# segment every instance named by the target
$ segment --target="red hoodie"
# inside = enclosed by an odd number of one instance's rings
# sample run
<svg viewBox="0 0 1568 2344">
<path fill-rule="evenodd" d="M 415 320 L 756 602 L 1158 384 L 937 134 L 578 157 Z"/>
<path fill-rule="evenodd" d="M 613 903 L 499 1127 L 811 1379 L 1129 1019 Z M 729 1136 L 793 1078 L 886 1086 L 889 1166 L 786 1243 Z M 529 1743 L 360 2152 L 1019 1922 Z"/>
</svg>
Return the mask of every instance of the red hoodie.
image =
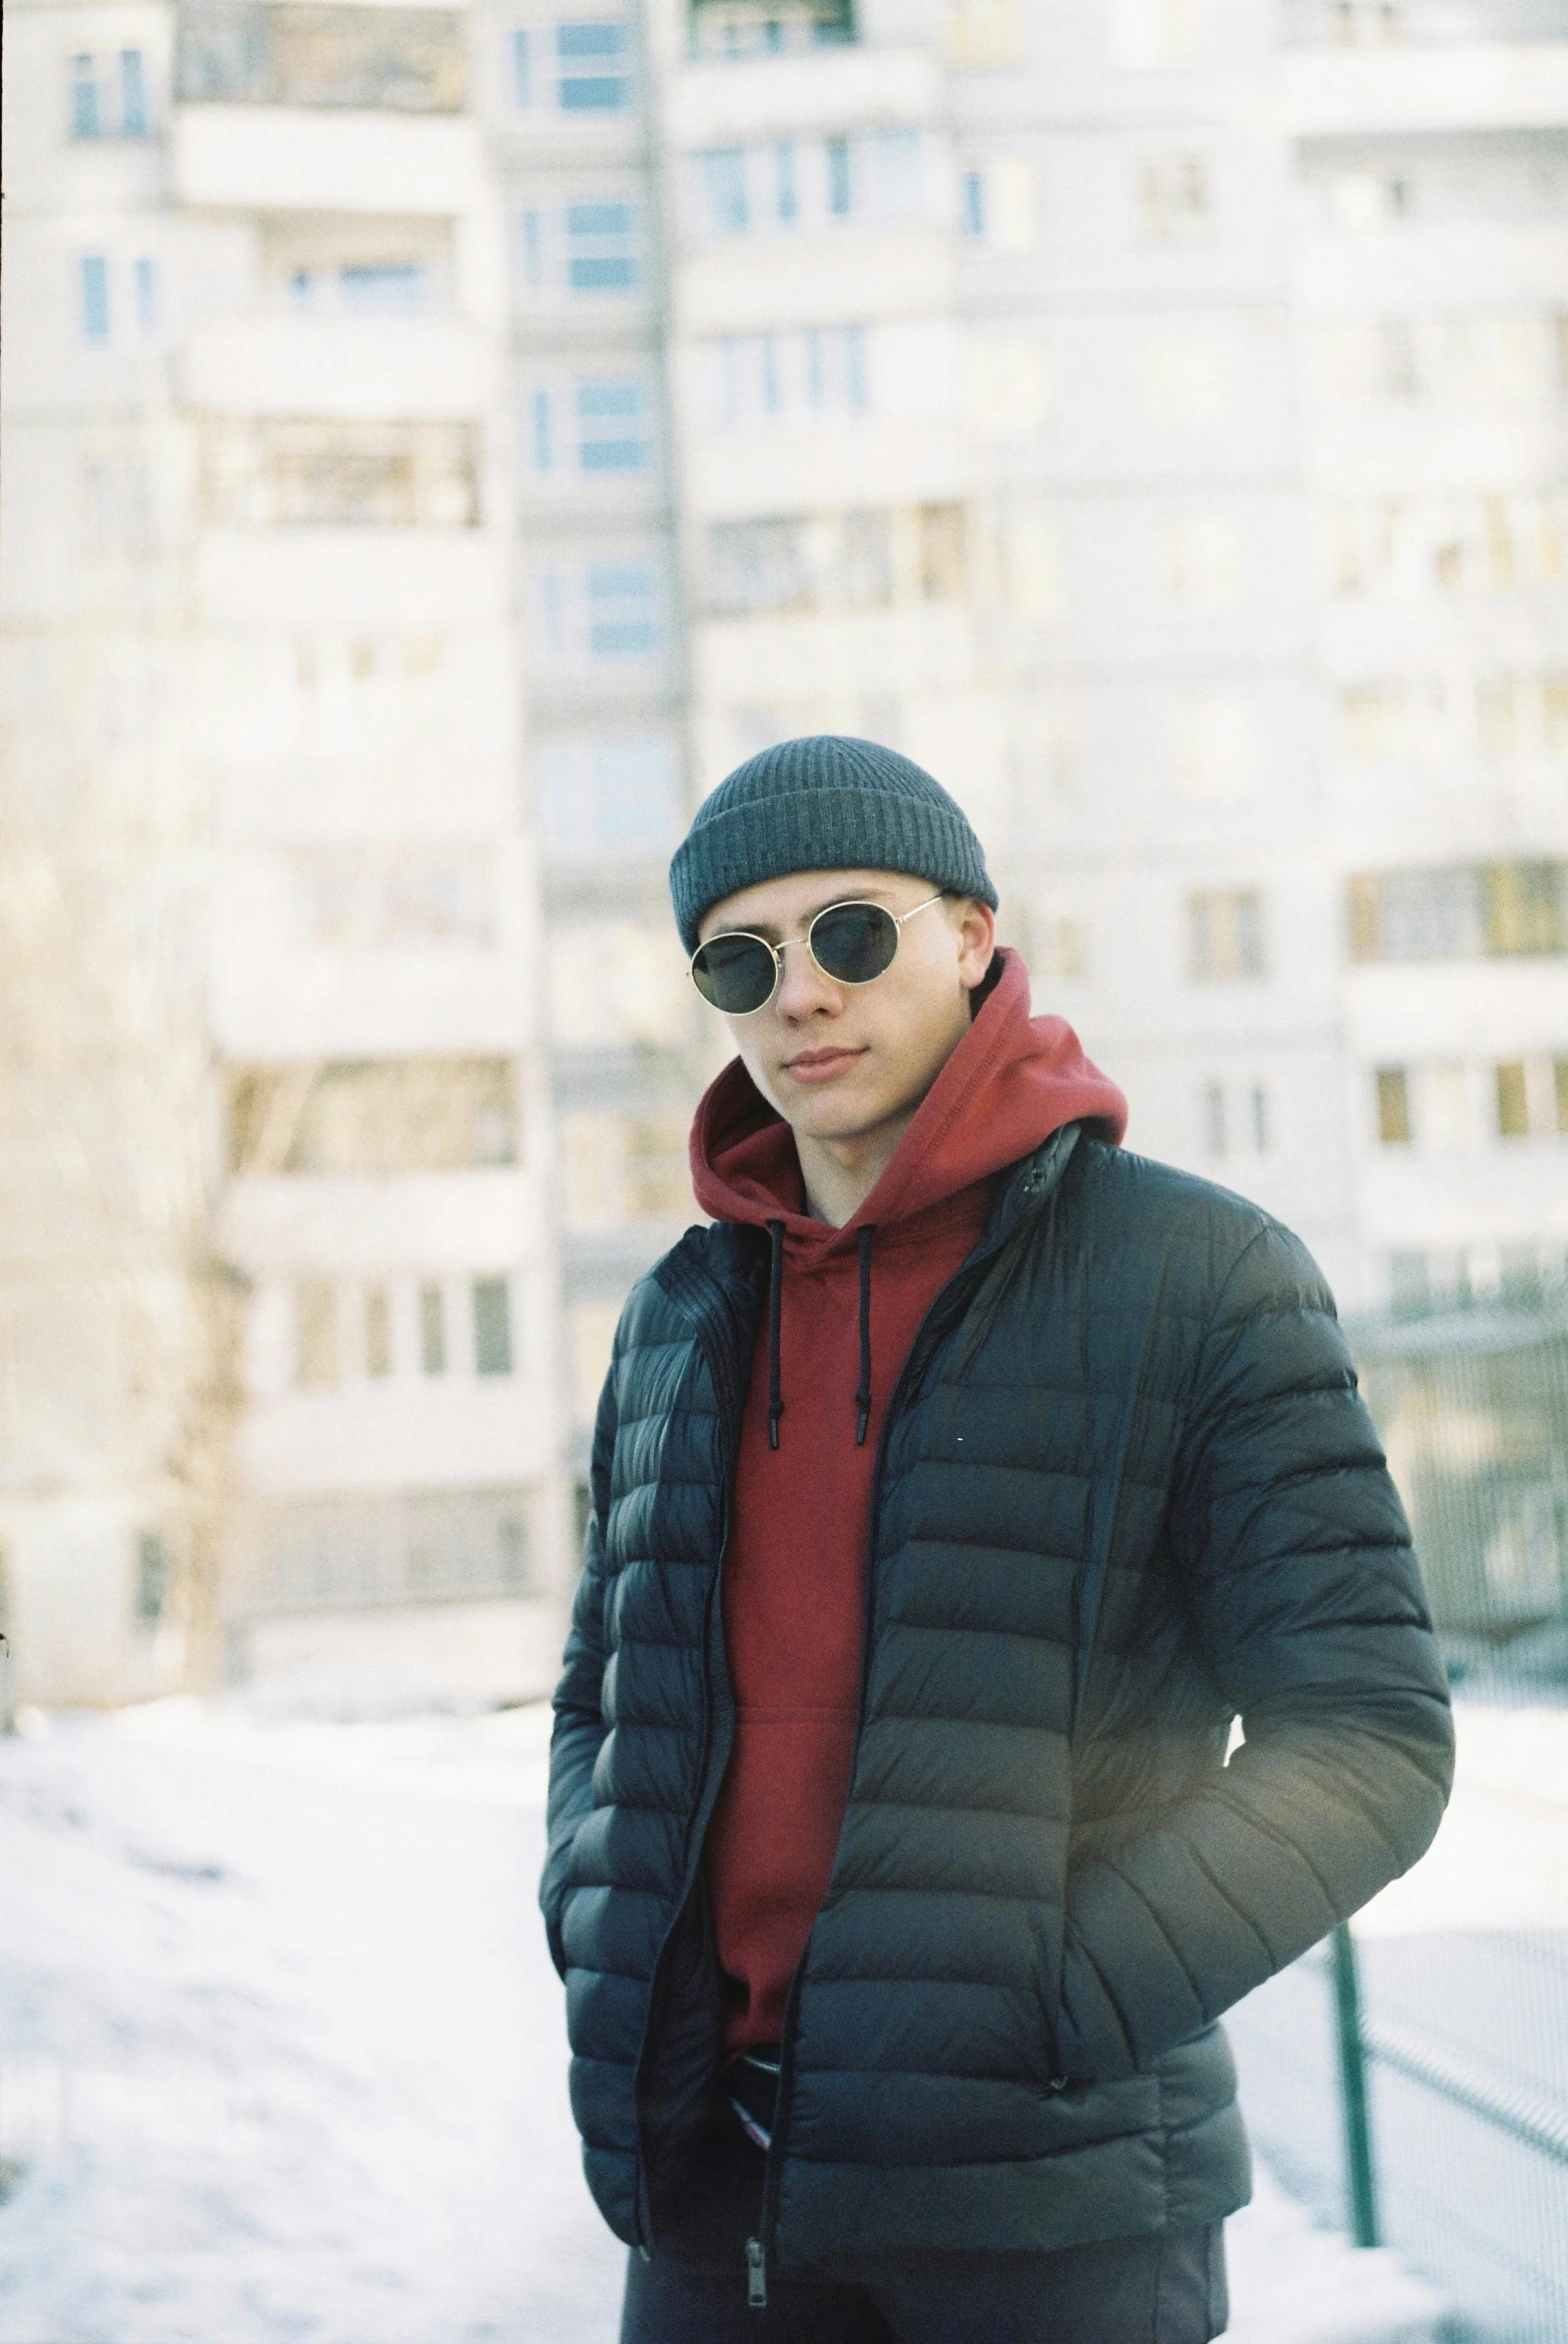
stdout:
<svg viewBox="0 0 1568 2344">
<path fill-rule="evenodd" d="M 870 1491 L 885 1405 L 927 1308 L 981 1237 L 997 1174 L 1073 1120 L 1096 1117 L 1120 1140 L 1127 1120 L 1123 1095 L 1090 1064 L 1064 1020 L 1030 1017 L 1030 985 L 1022 960 L 1006 951 L 998 980 L 921 1106 L 873 1191 L 842 1229 L 808 1216 L 793 1136 L 736 1060 L 712 1084 L 697 1110 L 690 1151 L 697 1200 L 715 1219 L 781 1227 L 776 1403 L 770 1412 L 770 1318 L 760 1326 L 740 1444 L 723 1583 L 723 1619 L 737 1710 L 734 1747 L 705 1848 L 718 1951 L 730 1997 L 729 2049 L 778 2040 L 788 1985 L 826 1892 L 847 1799 L 859 1684 Z"/>
</svg>

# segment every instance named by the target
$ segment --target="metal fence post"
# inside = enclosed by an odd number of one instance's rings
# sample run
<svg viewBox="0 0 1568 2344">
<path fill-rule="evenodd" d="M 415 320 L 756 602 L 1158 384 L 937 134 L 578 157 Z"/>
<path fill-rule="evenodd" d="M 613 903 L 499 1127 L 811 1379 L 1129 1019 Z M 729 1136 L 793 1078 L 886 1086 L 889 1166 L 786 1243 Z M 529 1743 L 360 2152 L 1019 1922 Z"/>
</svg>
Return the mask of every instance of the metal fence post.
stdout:
<svg viewBox="0 0 1568 2344">
<path fill-rule="evenodd" d="M 1348 1925 L 1340 1924 L 1331 1935 L 1331 1962 L 1350 2227 L 1357 2247 L 1374 2247 L 1379 2244 L 1375 2183 L 1366 2078 L 1366 2052 L 1362 2029 L 1356 1953 Z"/>
</svg>

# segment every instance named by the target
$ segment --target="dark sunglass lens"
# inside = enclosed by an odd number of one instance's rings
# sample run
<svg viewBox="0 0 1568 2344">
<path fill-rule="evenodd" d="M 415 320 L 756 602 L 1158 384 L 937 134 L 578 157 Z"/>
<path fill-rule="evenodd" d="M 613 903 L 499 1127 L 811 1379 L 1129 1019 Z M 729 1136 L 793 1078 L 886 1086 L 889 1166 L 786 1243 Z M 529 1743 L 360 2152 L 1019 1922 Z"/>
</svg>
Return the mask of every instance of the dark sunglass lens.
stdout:
<svg viewBox="0 0 1568 2344">
<path fill-rule="evenodd" d="M 812 954 L 826 974 L 837 981 L 854 984 L 866 983 L 885 972 L 895 956 L 900 930 L 891 914 L 883 908 L 867 902 L 832 907 L 816 919 L 810 933 Z"/>
<path fill-rule="evenodd" d="M 692 964 L 692 975 L 704 999 L 725 1015 L 744 1015 L 761 1008 L 772 994 L 776 969 L 772 953 L 758 938 L 741 935 L 721 936 L 699 947 Z"/>
</svg>

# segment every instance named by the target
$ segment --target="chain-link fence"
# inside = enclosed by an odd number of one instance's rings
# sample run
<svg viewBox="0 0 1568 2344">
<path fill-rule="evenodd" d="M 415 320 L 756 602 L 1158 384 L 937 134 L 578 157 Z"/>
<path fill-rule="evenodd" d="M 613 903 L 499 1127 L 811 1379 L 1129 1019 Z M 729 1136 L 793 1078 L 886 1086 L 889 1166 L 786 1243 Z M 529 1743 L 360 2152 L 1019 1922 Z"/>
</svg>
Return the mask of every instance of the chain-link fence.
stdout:
<svg viewBox="0 0 1568 2344">
<path fill-rule="evenodd" d="M 1350 1329 L 1365 1392 L 1411 1515 L 1455 1691 L 1460 1760 L 1453 1804 L 1431 1855 L 1328 1946 L 1295 1965 L 1239 2008 L 1232 2027 L 1254 2139 L 1283 2181 L 1322 2215 L 1368 2243 L 1389 2243 L 1445 2292 L 1455 2344 L 1568 2344 L 1568 1291 L 1527 1291 L 1439 1314 L 1364 1322 Z"/>
</svg>

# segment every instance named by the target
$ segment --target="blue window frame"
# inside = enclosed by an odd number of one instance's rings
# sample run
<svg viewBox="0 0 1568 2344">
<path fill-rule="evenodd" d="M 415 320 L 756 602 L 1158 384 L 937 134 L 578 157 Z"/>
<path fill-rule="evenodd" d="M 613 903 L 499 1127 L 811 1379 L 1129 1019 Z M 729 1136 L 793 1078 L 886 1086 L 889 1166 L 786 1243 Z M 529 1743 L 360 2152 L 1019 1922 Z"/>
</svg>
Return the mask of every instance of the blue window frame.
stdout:
<svg viewBox="0 0 1568 2344">
<path fill-rule="evenodd" d="M 799 210 L 795 146 L 792 141 L 784 140 L 776 143 L 774 151 L 776 216 L 781 224 L 790 225 L 797 219 Z"/>
<path fill-rule="evenodd" d="M 745 150 L 736 147 L 706 151 L 701 157 L 702 178 L 709 225 L 713 232 L 720 235 L 744 233 L 750 225 Z"/>
<path fill-rule="evenodd" d="M 830 213 L 836 217 L 846 217 L 851 213 L 853 197 L 850 145 L 846 137 L 834 137 L 826 141 L 826 153 L 828 176 L 828 205 Z"/>
<path fill-rule="evenodd" d="M 152 259 L 143 257 L 134 260 L 132 275 L 134 310 L 138 334 L 146 338 L 155 332 L 159 322 L 158 279 L 156 264 Z"/>
<path fill-rule="evenodd" d="M 983 172 L 969 171 L 962 176 L 962 216 L 964 232 L 971 237 L 983 238 L 986 230 L 985 182 Z"/>
<path fill-rule="evenodd" d="M 137 49 L 121 50 L 119 57 L 120 134 L 127 139 L 143 139 L 149 135 L 150 126 L 143 53 Z"/>
<path fill-rule="evenodd" d="M 523 28 L 514 28 L 511 33 L 510 50 L 513 97 L 513 103 L 519 109 L 528 109 L 532 103 L 532 84 L 530 32 Z"/>
<path fill-rule="evenodd" d="M 652 454 L 644 387 L 635 380 L 580 382 L 576 390 L 578 460 L 581 471 L 625 473 L 647 469 Z"/>
<path fill-rule="evenodd" d="M 558 65 L 557 98 L 561 112 L 596 112 L 624 110 L 630 99 L 630 82 L 622 69 L 628 43 L 624 24 L 614 21 L 563 23 L 556 29 L 556 52 Z"/>
<path fill-rule="evenodd" d="M 81 257 L 79 273 L 82 333 L 89 342 L 108 341 L 110 330 L 109 275 L 107 259 L 99 254 Z"/>
<path fill-rule="evenodd" d="M 552 400 L 548 391 L 540 391 L 533 393 L 530 403 L 531 448 L 533 467 L 540 472 L 547 472 L 553 468 L 554 446 Z"/>
<path fill-rule="evenodd" d="M 94 140 L 103 135 L 95 57 L 87 53 L 78 53 L 71 59 L 70 101 L 70 135 L 73 140 Z"/>
<path fill-rule="evenodd" d="M 637 289 L 641 281 L 639 220 L 636 207 L 627 202 L 591 202 L 566 206 L 567 284 L 573 292 L 625 292 Z"/>
<path fill-rule="evenodd" d="M 386 264 L 350 264 L 339 271 L 341 307 L 349 314 L 417 314 L 425 305 L 426 271 L 417 263 L 393 263 Z"/>
<path fill-rule="evenodd" d="M 587 645 L 592 658 L 648 657 L 657 650 L 659 643 L 656 573 L 650 561 L 590 562 L 585 578 L 588 612 Z"/>
</svg>

